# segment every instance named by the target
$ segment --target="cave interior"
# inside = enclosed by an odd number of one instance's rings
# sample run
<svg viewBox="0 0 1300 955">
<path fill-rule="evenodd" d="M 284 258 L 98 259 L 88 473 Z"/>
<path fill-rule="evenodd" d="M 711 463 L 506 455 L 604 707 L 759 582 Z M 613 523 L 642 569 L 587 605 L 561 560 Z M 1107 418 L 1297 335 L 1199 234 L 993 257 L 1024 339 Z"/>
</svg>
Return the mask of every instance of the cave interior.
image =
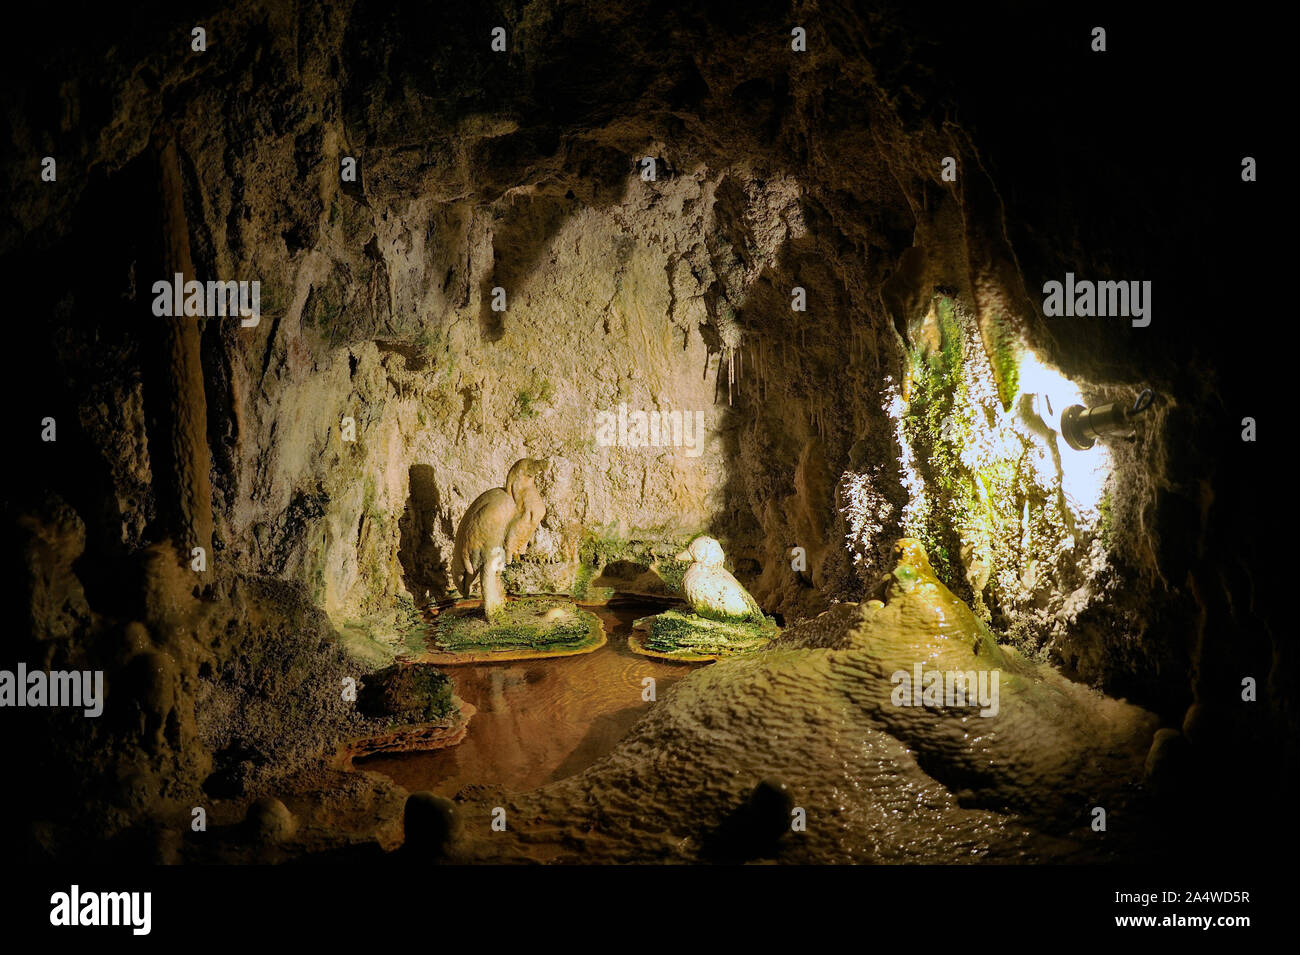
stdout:
<svg viewBox="0 0 1300 955">
<path fill-rule="evenodd" d="M 1087 19 L 1007 2 L 932 14 L 891 2 L 628 4 L 511 0 L 449 5 L 273 2 L 143 4 L 126 13 L 88 4 L 6 56 L 6 203 L 0 249 L 12 310 L 6 395 L 20 456 L 5 473 L 3 550 L 10 587 L 3 667 L 104 674 L 103 714 L 50 706 L 7 709 L 22 784 L 6 788 L 4 816 L 27 858 L 239 862 L 412 853 L 457 861 L 1116 862 L 1232 852 L 1274 812 L 1295 759 L 1294 659 L 1271 611 L 1271 485 L 1287 472 L 1260 459 L 1242 420 L 1286 403 L 1267 358 L 1226 316 L 1268 315 L 1279 307 L 1258 230 L 1271 215 L 1266 183 L 1243 182 L 1240 157 L 1265 150 L 1248 71 L 1171 72 L 1150 52 L 1194 41 L 1198 27 L 1107 8 L 1111 50 L 1090 49 Z M 755 641 L 708 656 L 645 655 L 679 631 L 634 629 L 644 617 L 690 623 L 682 554 L 711 537 L 727 581 L 757 601 Z M 472 504 L 527 458 L 542 511 L 521 548 L 462 590 L 457 539 Z M 566 621 L 601 643 L 546 655 L 521 623 L 516 657 L 454 655 L 448 621 L 476 622 L 498 572 L 509 612 Z M 923 697 L 923 668 L 1001 678 L 992 714 Z M 1113 416 L 1082 439 L 1067 437 L 1069 409 Z"/>
</svg>

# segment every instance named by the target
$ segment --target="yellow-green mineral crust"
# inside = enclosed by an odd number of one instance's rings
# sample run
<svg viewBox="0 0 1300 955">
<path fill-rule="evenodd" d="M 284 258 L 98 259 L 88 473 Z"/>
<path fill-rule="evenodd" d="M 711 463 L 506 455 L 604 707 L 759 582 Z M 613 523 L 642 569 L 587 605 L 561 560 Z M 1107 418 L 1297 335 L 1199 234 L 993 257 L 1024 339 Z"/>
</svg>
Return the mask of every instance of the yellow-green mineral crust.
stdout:
<svg viewBox="0 0 1300 955">
<path fill-rule="evenodd" d="M 707 861 L 710 841 L 726 814 L 745 804 L 760 779 L 779 778 L 808 819 L 807 831 L 783 836 L 774 850 L 785 863 L 903 863 L 1103 861 L 1130 837 L 1116 826 L 1103 843 L 1090 828 L 1090 806 L 1122 810 L 1131 798 L 1158 720 L 1153 714 L 1070 681 L 996 643 L 992 634 L 933 574 L 923 548 L 904 539 L 880 600 L 843 604 L 786 629 L 764 649 L 698 668 L 668 690 L 612 753 L 584 773 L 499 802 L 529 838 L 507 832 L 471 836 L 463 847 L 465 858 L 481 861 Z M 896 706 L 894 675 L 920 663 L 927 669 L 1000 671 L 997 715 L 982 717 L 975 707 Z M 563 818 L 564 827 L 540 830 L 525 821 Z M 465 806 L 468 812 L 490 811 L 492 804 Z"/>
</svg>

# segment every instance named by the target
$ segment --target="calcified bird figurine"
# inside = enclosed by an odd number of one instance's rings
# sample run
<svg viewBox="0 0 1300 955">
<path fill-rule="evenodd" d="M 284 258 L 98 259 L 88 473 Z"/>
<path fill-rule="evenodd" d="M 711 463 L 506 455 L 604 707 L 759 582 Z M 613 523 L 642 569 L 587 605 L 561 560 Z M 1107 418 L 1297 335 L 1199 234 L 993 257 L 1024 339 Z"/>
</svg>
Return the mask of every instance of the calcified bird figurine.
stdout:
<svg viewBox="0 0 1300 955">
<path fill-rule="evenodd" d="M 458 528 L 452 564 L 452 578 L 462 597 L 468 597 L 471 586 L 476 577 L 480 580 L 483 597 L 484 614 L 489 623 L 495 623 L 505 603 L 504 586 L 501 577 L 505 565 L 523 552 L 545 513 L 544 505 L 534 486 L 534 478 L 545 469 L 547 461 L 525 458 L 516 462 L 509 471 L 505 488 L 494 488 L 481 494 L 469 507 Z"/>
<path fill-rule="evenodd" d="M 732 621 L 747 619 L 763 620 L 762 610 L 754 599 L 729 571 L 723 566 L 724 554 L 719 542 L 711 537 L 702 536 L 695 539 L 676 559 L 691 563 L 684 576 L 682 585 L 685 596 L 692 609 L 699 615 L 717 620 Z"/>
</svg>

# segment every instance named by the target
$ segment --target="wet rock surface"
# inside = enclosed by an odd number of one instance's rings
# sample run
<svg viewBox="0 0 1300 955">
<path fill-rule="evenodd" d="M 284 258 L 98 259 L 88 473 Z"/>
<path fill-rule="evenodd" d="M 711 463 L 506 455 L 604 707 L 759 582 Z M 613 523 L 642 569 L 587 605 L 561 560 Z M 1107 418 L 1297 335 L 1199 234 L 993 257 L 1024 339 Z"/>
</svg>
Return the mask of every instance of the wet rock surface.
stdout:
<svg viewBox="0 0 1300 955">
<path fill-rule="evenodd" d="M 918 580 L 906 590 L 897 586 L 884 606 L 844 605 L 783 633 L 778 649 L 711 664 L 676 685 L 608 758 L 581 775 L 502 802 L 518 834 L 468 832 L 464 852 L 492 860 L 730 861 L 753 839 L 755 851 L 789 862 L 1103 861 L 1140 836 L 1140 828 L 1108 839 L 1090 831 L 1090 805 L 1128 806 L 1156 723 L 1154 715 L 1071 682 L 995 643 L 971 612 L 932 576 L 915 544 L 906 550 Z M 917 661 L 941 670 L 1001 670 L 998 714 L 985 718 L 974 708 L 899 706 L 892 700 L 894 672 L 910 672 Z M 751 790 L 769 776 L 781 780 L 783 796 L 806 813 L 807 830 L 771 840 L 770 812 L 756 807 Z M 464 815 L 486 817 L 490 807 L 471 800 Z"/>
</svg>

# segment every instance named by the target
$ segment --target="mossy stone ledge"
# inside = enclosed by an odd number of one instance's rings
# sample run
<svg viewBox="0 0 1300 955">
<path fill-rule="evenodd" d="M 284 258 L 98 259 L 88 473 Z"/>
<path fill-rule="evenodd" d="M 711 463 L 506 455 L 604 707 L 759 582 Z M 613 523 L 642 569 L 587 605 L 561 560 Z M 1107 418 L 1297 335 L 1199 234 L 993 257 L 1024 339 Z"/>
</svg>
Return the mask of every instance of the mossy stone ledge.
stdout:
<svg viewBox="0 0 1300 955">
<path fill-rule="evenodd" d="M 688 611 L 668 610 L 663 613 L 636 621 L 633 632 L 629 637 L 629 648 L 643 655 L 674 662 L 707 662 L 762 649 L 781 631 L 772 618 L 725 621 L 712 619 Z"/>
<path fill-rule="evenodd" d="M 603 627 L 597 615 L 580 609 L 564 597 L 530 596 L 508 600 L 498 621 L 491 625 L 483 618 L 479 601 L 460 601 L 435 617 L 423 638 L 423 648 L 405 660 L 409 663 L 460 664 L 567 656 L 592 652 L 607 642 Z"/>
</svg>

